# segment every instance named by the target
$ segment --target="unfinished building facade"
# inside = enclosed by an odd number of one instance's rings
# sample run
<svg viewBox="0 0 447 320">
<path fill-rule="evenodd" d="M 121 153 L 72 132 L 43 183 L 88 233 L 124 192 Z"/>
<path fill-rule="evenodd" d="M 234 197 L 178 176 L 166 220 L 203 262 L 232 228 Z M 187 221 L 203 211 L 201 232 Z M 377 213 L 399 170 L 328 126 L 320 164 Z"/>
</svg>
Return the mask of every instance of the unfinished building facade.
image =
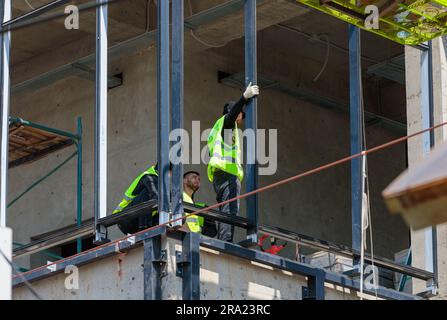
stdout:
<svg viewBox="0 0 447 320">
<path fill-rule="evenodd" d="M 216 208 L 201 212 L 210 221 L 224 221 L 237 227 L 233 244 L 195 233 L 185 233 L 166 224 L 174 217 L 202 209 L 186 204 L 180 205 L 182 173 L 192 169 L 200 173 L 203 181 L 195 199 L 212 206 L 217 198 L 200 155 L 206 154 L 206 132 L 221 115 L 225 102 L 238 99 L 247 83 L 257 83 L 262 90 L 257 100 L 246 109 L 245 127 L 266 132 L 257 142 L 266 147 L 255 165 L 247 165 L 241 193 L 249 192 L 446 121 L 447 70 L 444 37 L 439 37 L 419 45 L 403 45 L 362 29 L 294 0 L 135 0 L 95 1 L 5 0 L 3 4 L 2 107 L 2 157 L 8 160 L 2 165 L 2 225 L 13 229 L 13 262 L 22 269 L 12 277 L 12 299 L 34 298 L 25 283 L 25 278 L 44 299 L 299 299 L 445 299 L 447 292 L 447 226 L 414 232 L 397 216 L 389 215 L 380 193 L 397 175 L 420 160 L 434 146 L 447 138 L 445 127 L 367 156 L 367 185 L 370 214 L 367 231 L 362 232 L 362 158 L 357 158 L 242 199 L 239 217 L 227 217 Z M 132 180 L 157 161 L 160 165 L 159 204 L 148 203 L 117 215 L 111 215 Z M 162 226 L 124 238 L 116 224 L 130 215 L 142 215 L 157 206 Z M 171 179 L 168 175 L 170 129 L 184 128 L 189 135 L 183 164 L 175 164 Z M 358 270 L 362 242 L 368 244 L 363 259 L 365 267 L 373 265 L 379 286 L 363 286 Z M 261 234 L 272 235 L 288 244 L 277 256 L 261 251 L 257 245 Z M 67 268 L 78 267 L 79 287 L 66 288 Z M 245 144 L 244 158 L 257 151 Z M 79 25 L 72 21 L 74 12 L 79 12 Z"/>
</svg>

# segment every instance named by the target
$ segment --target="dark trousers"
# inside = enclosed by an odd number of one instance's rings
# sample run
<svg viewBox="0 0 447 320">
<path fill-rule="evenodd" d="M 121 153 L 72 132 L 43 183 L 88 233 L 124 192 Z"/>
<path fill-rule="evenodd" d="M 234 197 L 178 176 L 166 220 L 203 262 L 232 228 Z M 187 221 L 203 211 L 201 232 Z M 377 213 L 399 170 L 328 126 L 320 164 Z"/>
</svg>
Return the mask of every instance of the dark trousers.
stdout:
<svg viewBox="0 0 447 320">
<path fill-rule="evenodd" d="M 236 176 L 227 173 L 222 171 L 217 171 L 214 173 L 213 186 L 216 193 L 216 199 L 218 203 L 231 199 L 240 195 L 241 186 L 240 182 Z M 217 227 L 217 238 L 224 241 L 233 242 L 234 226 L 232 225 L 218 222 Z M 240 202 L 239 200 L 220 206 L 220 212 L 233 216 L 238 216 Z"/>
<path fill-rule="evenodd" d="M 118 224 L 119 229 L 125 234 L 132 234 L 158 224 L 158 214 L 152 217 L 152 213 L 148 213 L 148 214 L 133 218 L 129 219 L 123 221 Z M 150 199 L 145 188 L 128 206 L 127 208 L 134 206 L 143 202 L 149 201 Z"/>
</svg>

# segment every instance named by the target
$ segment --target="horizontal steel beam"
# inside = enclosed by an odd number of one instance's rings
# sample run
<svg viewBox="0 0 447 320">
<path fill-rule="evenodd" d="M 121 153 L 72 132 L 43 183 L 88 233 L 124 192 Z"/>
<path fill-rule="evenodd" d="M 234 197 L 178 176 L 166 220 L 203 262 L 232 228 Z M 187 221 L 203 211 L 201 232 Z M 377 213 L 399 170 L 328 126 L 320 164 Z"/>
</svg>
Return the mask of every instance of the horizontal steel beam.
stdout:
<svg viewBox="0 0 447 320">
<path fill-rule="evenodd" d="M 316 276 L 318 272 L 323 272 L 324 276 L 325 282 L 351 289 L 358 291 L 360 290 L 360 282 L 352 279 L 345 275 L 329 272 L 323 269 L 288 259 L 283 258 L 279 256 L 266 253 L 256 250 L 248 249 L 236 244 L 230 243 L 215 239 L 205 237 L 201 237 L 201 246 L 234 256 L 267 265 L 279 269 L 288 271 L 303 276 Z M 380 287 L 376 289 L 378 297 L 386 299 L 401 300 L 420 300 L 420 297 L 400 292 L 391 289 Z M 374 290 L 365 288 L 363 292 L 374 296 L 376 292 Z"/>
<path fill-rule="evenodd" d="M 95 81 L 96 77 L 95 71 L 94 69 L 84 65 L 77 63 L 75 63 L 71 66 L 76 69 L 77 76 L 91 81 Z M 108 76 L 108 82 L 107 80 L 108 89 L 111 89 L 119 86 L 122 85 L 122 80 L 120 77 L 114 76 Z"/>
<path fill-rule="evenodd" d="M 231 224 L 238 227 L 245 229 L 250 229 L 251 225 L 247 219 L 242 217 L 236 216 L 231 216 L 221 213 L 220 211 L 212 209 L 198 215 L 200 215 L 215 221 Z M 203 207 L 196 206 L 188 203 L 183 203 L 185 213 L 193 213 L 199 210 L 203 209 Z"/>
<path fill-rule="evenodd" d="M 94 68 L 95 62 L 95 54 L 91 54 L 82 58 L 58 67 L 35 77 L 16 84 L 11 87 L 11 93 L 16 94 L 31 90 L 35 90 L 49 85 L 57 81 L 72 75 L 76 75 L 77 70 L 72 65 L 90 66 Z M 242 8 L 244 0 L 236 0 L 234 1 L 228 1 L 212 8 L 195 14 L 185 19 L 185 27 L 191 28 L 195 28 L 203 24 L 211 22 L 228 15 Z M 156 30 L 144 33 L 140 35 L 124 41 L 110 47 L 108 51 L 108 58 L 109 62 L 118 59 L 124 55 L 129 54 L 148 47 L 156 41 Z M 263 1 L 265 0 L 258 0 L 258 4 Z"/>
<path fill-rule="evenodd" d="M 29 12 L 10 20 L 9 21 L 2 24 L 2 29 L 11 26 L 20 22 L 25 21 L 50 11 L 66 4 L 72 0 L 54 0 L 54 1 L 39 7 Z"/>
<path fill-rule="evenodd" d="M 318 239 L 287 230 L 267 225 L 259 225 L 260 232 L 272 235 L 280 239 L 292 242 L 311 248 L 329 252 L 352 258 L 359 253 L 349 247 Z M 75 226 L 54 234 L 49 235 L 13 251 L 14 259 L 24 256 L 32 254 L 75 239 L 79 237 L 87 236 L 93 234 L 93 220 L 85 221 L 81 227 Z M 433 273 L 420 269 L 399 264 L 391 260 L 382 257 L 374 256 L 374 265 L 383 268 L 411 276 L 423 280 L 429 280 L 434 277 Z M 153 202 L 146 202 L 130 208 L 118 214 L 111 215 L 100 220 L 100 223 L 106 227 L 109 227 L 127 219 L 133 218 L 151 211 L 158 206 Z M 247 219 L 242 217 L 232 217 L 215 210 L 210 210 L 198 214 L 212 220 L 231 224 L 244 229 L 248 229 L 250 225 Z M 187 203 L 183 203 L 185 212 L 191 213 L 204 209 Z M 364 259 L 368 263 L 372 263 L 372 257 L 367 252 Z"/>
<path fill-rule="evenodd" d="M 346 246 L 318 239 L 283 229 L 266 225 L 260 225 L 259 231 L 273 236 L 279 239 L 292 242 L 311 248 L 338 254 L 352 259 L 355 256 L 360 256 L 360 252 Z M 382 257 L 376 256 L 372 257 L 370 254 L 365 252 L 365 262 L 370 264 L 374 263 L 375 266 L 411 276 L 423 280 L 428 280 L 433 279 L 434 275 L 430 272 L 410 266 L 403 265 Z"/>
<path fill-rule="evenodd" d="M 288 85 L 279 82 L 262 75 L 258 75 L 258 83 L 262 89 L 269 88 L 302 100 L 307 101 L 318 106 L 335 111 L 343 113 L 347 113 L 349 110 L 347 106 L 340 102 L 332 98 L 319 95 L 306 88 L 288 86 Z M 366 124 L 374 124 L 378 123 L 401 134 L 407 134 L 407 128 L 406 124 L 366 111 L 365 114 L 365 118 Z M 223 72 L 219 72 L 219 81 L 226 85 L 231 86 L 244 87 L 244 73 L 228 74 Z"/>
<path fill-rule="evenodd" d="M 123 252 L 142 245 L 144 240 L 157 236 L 165 232 L 165 227 L 154 229 L 138 235 L 133 238 L 129 238 L 118 242 L 119 243 L 113 243 L 94 249 L 89 250 L 68 258 L 56 262 L 49 266 L 45 266 L 23 273 L 22 276 L 28 281 L 39 280 L 55 274 L 64 271 L 67 266 L 73 265 L 78 267 L 107 257 L 113 255 Z M 13 279 L 13 286 L 16 287 L 23 285 L 23 279 L 19 276 L 15 276 Z"/>
<path fill-rule="evenodd" d="M 13 251 L 13 257 L 14 259 L 36 253 L 58 245 L 72 241 L 76 239 L 94 234 L 94 223 L 93 219 L 83 222 L 82 226 L 74 226 L 53 234 L 51 234 L 38 240 L 18 248 Z M 117 224 L 122 221 L 146 214 L 157 207 L 154 200 L 134 206 L 120 213 L 111 215 L 101 219 L 99 219 L 99 223 L 105 227 L 109 227 Z"/>
<path fill-rule="evenodd" d="M 201 246 L 215 250 L 229 255 L 256 262 L 282 270 L 288 271 L 306 277 L 314 277 L 319 276 L 323 278 L 325 282 L 358 291 L 360 287 L 359 281 L 351 279 L 347 276 L 329 272 L 324 269 L 266 253 L 256 250 L 245 248 L 239 245 L 201 236 L 200 241 Z M 164 233 L 166 231 L 164 227 L 159 229 L 155 229 L 128 239 L 108 244 L 76 255 L 56 262 L 48 266 L 44 266 L 21 274 L 28 281 L 40 280 L 53 275 L 64 271 L 67 266 L 74 265 L 79 267 L 96 261 L 142 245 L 145 240 Z M 378 297 L 386 299 L 407 300 L 420 300 L 420 297 L 403 293 L 390 289 L 379 287 L 377 290 Z M 13 286 L 18 287 L 22 286 L 24 282 L 22 277 L 16 275 L 13 279 Z M 364 292 L 374 296 L 376 291 L 365 289 Z M 171 236 L 175 236 L 173 233 L 167 234 Z"/>
</svg>

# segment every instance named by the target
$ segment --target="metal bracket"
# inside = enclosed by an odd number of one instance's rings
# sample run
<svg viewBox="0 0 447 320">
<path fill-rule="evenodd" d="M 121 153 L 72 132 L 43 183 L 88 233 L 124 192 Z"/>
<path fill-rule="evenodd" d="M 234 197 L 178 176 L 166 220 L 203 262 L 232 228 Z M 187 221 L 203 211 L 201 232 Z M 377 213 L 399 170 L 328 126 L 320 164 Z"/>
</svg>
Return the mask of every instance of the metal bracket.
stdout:
<svg viewBox="0 0 447 320">
<path fill-rule="evenodd" d="M 103 225 L 99 224 L 96 226 L 95 239 L 92 244 L 99 245 L 105 244 L 110 242 L 110 239 L 108 239 L 108 234 L 107 227 L 106 227 Z"/>
<path fill-rule="evenodd" d="M 177 251 L 175 252 L 176 260 L 176 276 L 182 278 L 183 278 L 183 269 L 184 265 L 190 263 L 190 262 L 187 255 L 182 253 L 181 251 Z"/>
<path fill-rule="evenodd" d="M 249 238 L 244 240 L 243 240 L 238 243 L 241 246 L 247 248 L 253 248 L 257 246 L 258 244 L 258 243 L 253 241 L 253 239 Z"/>
<path fill-rule="evenodd" d="M 311 290 L 307 287 L 303 286 L 302 289 L 302 300 L 314 300 L 315 298 L 311 296 L 311 292 L 310 292 Z"/>
<path fill-rule="evenodd" d="M 160 268 L 160 278 L 163 278 L 167 276 L 168 275 L 167 268 L 167 250 L 164 249 L 160 251 L 160 257 L 158 258 L 153 259 L 152 263 L 155 265 L 158 265 Z"/>
</svg>

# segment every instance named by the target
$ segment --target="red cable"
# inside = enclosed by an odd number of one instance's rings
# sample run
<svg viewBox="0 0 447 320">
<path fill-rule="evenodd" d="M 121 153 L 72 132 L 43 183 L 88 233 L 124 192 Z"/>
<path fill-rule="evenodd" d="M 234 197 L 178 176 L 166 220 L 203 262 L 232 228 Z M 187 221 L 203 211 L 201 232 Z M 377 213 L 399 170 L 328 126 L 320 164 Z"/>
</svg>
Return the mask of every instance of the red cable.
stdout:
<svg viewBox="0 0 447 320">
<path fill-rule="evenodd" d="M 114 240 L 110 242 L 88 250 L 52 263 L 43 266 L 26 272 L 21 274 L 23 275 L 43 269 L 48 267 L 87 253 L 125 240 L 131 237 L 145 233 L 168 225 L 191 216 L 206 212 L 209 210 L 214 209 L 237 200 L 243 199 L 255 194 L 269 190 L 290 182 L 295 181 L 302 178 L 325 170 L 352 160 L 368 154 L 382 150 L 410 139 L 414 137 L 441 127 L 447 125 L 447 121 L 434 126 L 417 132 L 413 134 L 396 139 L 386 143 L 361 152 L 338 160 L 291 177 L 279 181 L 252 191 L 246 193 L 233 198 L 210 206 L 202 209 L 197 210 L 197 211 L 169 221 L 165 223 L 157 225 L 127 236 Z M 19 277 L 16 274 L 13 278 Z"/>
</svg>

